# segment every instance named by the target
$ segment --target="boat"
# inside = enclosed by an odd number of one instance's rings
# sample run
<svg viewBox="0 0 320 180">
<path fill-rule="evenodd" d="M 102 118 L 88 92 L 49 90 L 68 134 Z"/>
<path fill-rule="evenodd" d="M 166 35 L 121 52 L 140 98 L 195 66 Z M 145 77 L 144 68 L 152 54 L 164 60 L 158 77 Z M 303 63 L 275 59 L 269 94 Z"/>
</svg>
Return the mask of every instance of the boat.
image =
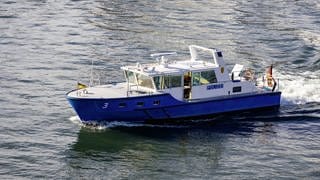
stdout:
<svg viewBox="0 0 320 180">
<path fill-rule="evenodd" d="M 65 95 L 67 99 L 83 123 L 120 121 L 133 122 L 160 122 L 166 120 L 195 120 L 205 117 L 214 117 L 221 114 L 254 110 L 259 109 L 276 109 L 280 106 L 281 92 L 278 85 L 280 81 L 276 81 L 272 74 L 272 65 L 260 78 L 256 72 L 239 64 L 235 64 L 231 72 L 228 71 L 223 56 L 222 51 L 212 48 L 208 48 L 191 44 L 189 47 L 191 57 L 186 60 L 174 60 L 172 57 L 177 55 L 174 52 L 152 54 L 151 57 L 156 57 L 156 62 L 149 64 L 140 64 L 130 65 L 121 67 L 126 80 L 125 82 L 115 82 L 102 85 L 88 86 L 78 83 L 78 88 L 72 90 Z"/>
</svg>

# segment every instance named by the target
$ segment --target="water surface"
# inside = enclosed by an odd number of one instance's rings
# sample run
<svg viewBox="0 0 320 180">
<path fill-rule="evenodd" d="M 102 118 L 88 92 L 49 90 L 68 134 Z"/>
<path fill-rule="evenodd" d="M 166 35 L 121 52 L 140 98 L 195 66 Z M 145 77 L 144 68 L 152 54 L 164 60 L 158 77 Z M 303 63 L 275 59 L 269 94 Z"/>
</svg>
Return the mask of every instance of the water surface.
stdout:
<svg viewBox="0 0 320 180">
<path fill-rule="evenodd" d="M 215 0 L 211 1 L 143 1 L 65 0 L 57 1 L 29 0 L 23 1 L 5 0 L 0 2 L 0 138 L 0 179 L 34 178 L 106 179 L 260 179 L 299 179 L 303 178 L 318 179 L 320 175 L 320 158 L 319 154 L 320 142 L 320 37 L 319 32 L 320 6 L 318 1 L 243 1 L 223 2 Z M 92 59 L 94 63 L 95 77 L 99 74 L 102 82 L 123 80 L 119 67 L 126 64 L 147 63 L 155 61 L 148 55 L 157 52 L 176 50 L 182 58 L 188 58 L 188 48 L 190 44 L 219 48 L 223 51 L 230 69 L 234 63 L 239 63 L 262 71 L 272 63 L 276 66 L 275 76 L 280 79 L 280 86 L 283 96 L 279 112 L 246 115 L 241 114 L 230 117 L 220 117 L 218 121 L 203 123 L 192 126 L 157 126 L 114 123 L 98 128 L 88 128 L 80 125 L 73 111 L 65 99 L 65 93 L 74 88 L 77 80 L 88 84 Z"/>
</svg>

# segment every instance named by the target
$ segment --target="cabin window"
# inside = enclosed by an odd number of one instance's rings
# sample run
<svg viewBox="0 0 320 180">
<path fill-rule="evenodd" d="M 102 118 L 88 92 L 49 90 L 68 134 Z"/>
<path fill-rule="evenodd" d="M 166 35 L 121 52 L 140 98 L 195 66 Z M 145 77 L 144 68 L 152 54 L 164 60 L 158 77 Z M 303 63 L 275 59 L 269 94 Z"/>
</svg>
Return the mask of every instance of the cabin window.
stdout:
<svg viewBox="0 0 320 180">
<path fill-rule="evenodd" d="M 181 76 L 170 76 L 170 78 L 171 82 L 170 87 L 181 87 L 181 83 L 182 85 L 181 80 Z"/>
<path fill-rule="evenodd" d="M 223 57 L 223 56 L 221 51 L 218 51 L 217 53 L 218 57 Z"/>
<path fill-rule="evenodd" d="M 182 77 L 180 76 L 163 76 L 163 84 L 162 88 L 164 89 L 168 88 L 181 87 L 182 85 Z"/>
<path fill-rule="evenodd" d="M 138 74 L 136 75 L 137 77 L 138 85 L 144 87 L 153 89 L 154 88 L 153 85 L 152 78 L 144 75 L 142 74 Z"/>
<path fill-rule="evenodd" d="M 242 88 L 241 86 L 235 86 L 237 87 L 233 87 L 233 93 L 241 92 Z"/>
<path fill-rule="evenodd" d="M 195 72 L 193 73 L 192 74 L 192 84 L 193 86 L 197 86 L 200 85 L 200 79 L 201 77 L 200 72 Z"/>
<path fill-rule="evenodd" d="M 130 71 L 125 71 L 125 74 L 128 82 L 131 83 L 136 84 L 136 81 L 134 73 Z"/>
<path fill-rule="evenodd" d="M 144 106 L 144 102 L 137 102 L 137 106 L 141 107 Z"/>
<path fill-rule="evenodd" d="M 192 84 L 193 86 L 204 85 L 214 83 L 218 82 L 217 81 L 216 76 L 214 70 L 210 70 L 212 71 L 195 72 L 193 72 L 192 77 L 193 84 Z"/>
<path fill-rule="evenodd" d="M 163 79 L 164 79 L 163 82 L 163 87 L 162 85 L 163 89 L 165 89 L 170 87 L 170 77 L 168 76 L 164 76 Z"/>
<path fill-rule="evenodd" d="M 201 85 L 209 84 L 212 83 L 216 83 L 217 81 L 216 76 L 214 70 L 210 70 L 212 71 L 205 71 L 201 72 L 201 77 L 200 81 Z"/>
<path fill-rule="evenodd" d="M 160 100 L 155 100 L 153 103 L 153 105 L 159 105 L 160 104 Z"/>
<path fill-rule="evenodd" d="M 161 79 L 163 79 L 159 76 L 155 76 L 157 77 L 153 77 L 154 83 L 156 87 L 157 90 L 161 89 Z"/>
<path fill-rule="evenodd" d="M 126 107 L 126 103 L 119 103 L 119 107 L 122 108 Z"/>
</svg>

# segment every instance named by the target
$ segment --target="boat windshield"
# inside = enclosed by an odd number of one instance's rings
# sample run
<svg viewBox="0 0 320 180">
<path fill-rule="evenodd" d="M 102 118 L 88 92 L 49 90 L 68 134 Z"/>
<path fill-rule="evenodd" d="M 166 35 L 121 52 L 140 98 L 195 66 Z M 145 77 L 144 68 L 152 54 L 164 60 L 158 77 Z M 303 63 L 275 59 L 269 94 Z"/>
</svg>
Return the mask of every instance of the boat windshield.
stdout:
<svg viewBox="0 0 320 180">
<path fill-rule="evenodd" d="M 125 74 L 128 82 L 131 83 L 136 84 L 136 79 L 134 75 L 134 72 L 129 71 L 125 71 Z"/>
<path fill-rule="evenodd" d="M 152 78 L 144 75 L 142 74 L 136 74 L 136 78 L 138 83 L 137 84 L 142 87 L 151 88 L 149 89 L 154 89 L 153 84 Z"/>
</svg>

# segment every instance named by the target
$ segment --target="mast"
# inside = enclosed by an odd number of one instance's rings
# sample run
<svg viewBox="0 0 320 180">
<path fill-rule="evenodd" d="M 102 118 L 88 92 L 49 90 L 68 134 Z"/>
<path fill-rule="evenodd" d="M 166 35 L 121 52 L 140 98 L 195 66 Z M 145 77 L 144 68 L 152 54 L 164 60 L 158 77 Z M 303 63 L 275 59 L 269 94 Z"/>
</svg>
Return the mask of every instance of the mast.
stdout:
<svg viewBox="0 0 320 180">
<path fill-rule="evenodd" d="M 89 87 L 93 86 L 93 58 L 92 60 L 91 67 L 90 78 Z"/>
</svg>

